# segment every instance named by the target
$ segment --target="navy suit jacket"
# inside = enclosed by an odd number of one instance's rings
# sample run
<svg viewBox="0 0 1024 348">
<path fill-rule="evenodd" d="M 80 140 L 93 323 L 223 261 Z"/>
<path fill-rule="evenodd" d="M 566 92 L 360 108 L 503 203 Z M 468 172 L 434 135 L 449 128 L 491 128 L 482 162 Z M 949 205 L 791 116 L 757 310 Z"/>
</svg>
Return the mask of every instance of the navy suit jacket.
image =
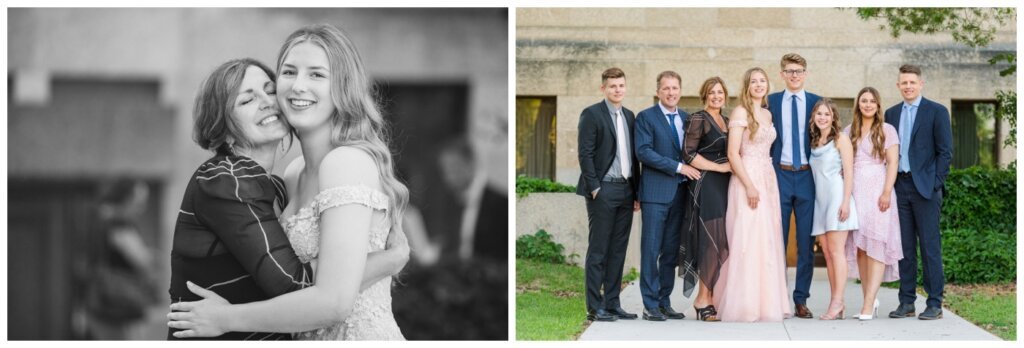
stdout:
<svg viewBox="0 0 1024 348">
<path fill-rule="evenodd" d="M 944 182 L 949 172 L 952 154 L 952 145 L 951 122 L 948 110 L 942 105 L 922 97 L 912 129 L 910 137 L 909 162 L 914 184 L 919 193 L 926 199 L 931 199 L 934 192 L 938 191 L 944 187 Z M 893 126 L 899 131 L 903 101 L 885 110 L 885 122 Z M 901 143 L 908 138 L 900 134 Z"/>
<path fill-rule="evenodd" d="M 611 113 L 603 100 L 586 108 L 581 114 L 578 126 L 578 157 L 581 173 L 577 187 L 577 194 L 590 198 L 593 191 L 601 187 L 601 179 L 605 176 L 614 160 L 617 149 L 617 140 L 615 132 L 615 125 L 612 121 Z M 626 122 L 627 131 L 625 136 L 627 141 L 631 141 L 634 127 L 634 113 L 622 106 L 622 112 Z M 636 174 L 639 170 L 639 165 L 634 154 L 630 152 L 628 160 L 632 162 L 629 182 L 635 192 L 637 184 Z"/>
<path fill-rule="evenodd" d="M 770 149 L 770 153 L 773 163 L 777 167 L 779 166 L 782 152 L 783 138 L 785 130 L 783 128 L 782 117 L 791 117 L 786 115 L 782 115 L 782 98 L 785 92 L 778 92 L 767 95 L 768 105 L 776 131 L 777 136 Z M 805 126 L 809 127 L 812 123 L 811 118 L 813 105 L 821 98 L 818 95 L 805 91 L 806 112 L 805 119 Z M 809 132 L 809 128 L 804 130 L 804 135 L 803 140 L 804 152 L 809 162 L 811 151 Z"/>
<path fill-rule="evenodd" d="M 636 156 L 642 165 L 641 178 L 639 185 L 638 198 L 641 202 L 664 203 L 672 203 L 679 184 L 685 180 L 684 176 L 676 172 L 679 163 L 683 163 L 682 159 L 682 149 L 674 139 L 669 123 L 657 102 L 654 106 L 644 110 L 637 116 L 634 140 Z M 685 131 L 688 114 L 681 109 L 677 108 L 683 123 Z M 679 136 L 680 140 L 685 136 L 681 132 Z"/>
</svg>

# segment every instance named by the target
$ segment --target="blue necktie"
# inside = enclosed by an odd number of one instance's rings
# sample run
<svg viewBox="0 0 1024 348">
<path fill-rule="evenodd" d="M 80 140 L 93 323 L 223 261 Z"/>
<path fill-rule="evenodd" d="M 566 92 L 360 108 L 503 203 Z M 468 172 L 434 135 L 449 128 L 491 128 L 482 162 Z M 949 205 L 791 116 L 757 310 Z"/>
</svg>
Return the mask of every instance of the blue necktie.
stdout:
<svg viewBox="0 0 1024 348">
<path fill-rule="evenodd" d="M 791 128 L 792 132 L 791 136 L 792 152 L 792 165 L 794 169 L 798 169 L 802 166 L 800 149 L 801 145 L 800 131 L 796 95 L 793 95 L 791 99 L 791 107 L 792 121 Z"/>
<path fill-rule="evenodd" d="M 899 166 L 898 168 L 900 172 L 910 172 L 909 157 L 909 148 L 912 130 L 911 110 L 912 106 L 904 104 L 899 125 L 899 136 L 901 141 L 900 146 L 900 153 Z"/>
<path fill-rule="evenodd" d="M 675 143 L 678 147 L 680 143 L 679 136 L 678 132 L 675 126 L 674 119 L 678 114 L 676 113 L 670 113 L 666 115 L 669 117 L 669 122 L 670 128 L 674 138 L 675 142 Z"/>
</svg>

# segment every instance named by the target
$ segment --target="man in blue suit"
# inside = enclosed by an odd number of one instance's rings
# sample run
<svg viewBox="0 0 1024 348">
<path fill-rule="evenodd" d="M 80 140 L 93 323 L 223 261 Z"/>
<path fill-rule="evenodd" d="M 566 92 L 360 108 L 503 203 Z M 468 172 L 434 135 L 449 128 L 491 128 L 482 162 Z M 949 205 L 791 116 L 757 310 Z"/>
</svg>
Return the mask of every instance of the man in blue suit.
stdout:
<svg viewBox="0 0 1024 348">
<path fill-rule="evenodd" d="M 815 196 L 815 186 L 808 162 L 810 151 L 809 129 L 811 110 L 820 97 L 804 90 L 804 82 L 807 75 L 807 63 L 803 57 L 795 53 L 789 53 L 782 57 L 780 75 L 786 84 L 786 90 L 768 95 L 768 102 L 777 134 L 776 139 L 771 147 L 771 155 L 776 172 L 781 202 L 782 228 L 784 245 L 788 245 L 791 212 L 796 214 L 797 269 L 793 299 L 795 306 L 794 315 L 800 318 L 813 318 L 812 312 L 807 308 L 806 303 L 813 274 L 813 246 L 814 240 L 811 234 Z"/>
<path fill-rule="evenodd" d="M 684 315 L 671 308 L 669 297 L 674 285 L 681 231 L 684 219 L 684 207 L 688 194 L 685 185 L 686 177 L 698 179 L 699 171 L 685 164 L 681 158 L 686 113 L 677 107 L 680 96 L 681 77 L 674 71 L 666 71 L 659 74 L 656 80 L 659 103 L 640 112 L 637 117 L 634 137 L 636 154 L 642 166 L 638 195 L 641 206 L 642 227 L 640 288 L 644 306 L 643 319 L 653 321 L 662 321 L 668 319 L 683 319 Z"/>
<path fill-rule="evenodd" d="M 904 259 L 899 261 L 900 283 L 899 297 L 900 305 L 888 315 L 893 318 L 915 317 L 917 266 L 917 247 L 919 243 L 923 273 L 923 286 L 928 295 L 925 309 L 918 317 L 923 320 L 942 319 L 942 304 L 944 289 L 944 280 L 939 225 L 944 183 L 949 171 L 952 154 L 952 140 L 950 114 L 944 106 L 921 96 L 924 82 L 920 67 L 908 64 L 900 67 L 897 86 L 900 90 L 904 101 L 885 110 L 885 122 L 897 128 L 900 140 L 900 155 L 897 179 L 895 185 Z"/>
</svg>

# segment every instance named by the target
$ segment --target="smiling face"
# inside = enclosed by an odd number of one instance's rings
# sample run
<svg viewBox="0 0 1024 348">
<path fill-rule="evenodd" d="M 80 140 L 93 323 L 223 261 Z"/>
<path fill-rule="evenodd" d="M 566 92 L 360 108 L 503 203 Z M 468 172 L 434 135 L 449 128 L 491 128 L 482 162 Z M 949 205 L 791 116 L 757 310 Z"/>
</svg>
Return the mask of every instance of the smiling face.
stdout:
<svg viewBox="0 0 1024 348">
<path fill-rule="evenodd" d="M 918 74 L 911 73 L 901 73 L 899 76 L 897 86 L 901 92 L 903 99 L 909 103 L 916 99 L 920 96 L 924 83 Z"/>
<path fill-rule="evenodd" d="M 601 87 L 601 90 L 608 101 L 616 105 L 620 104 L 624 99 L 626 91 L 626 83 L 624 77 L 617 78 L 610 78 L 604 81 Z"/>
<path fill-rule="evenodd" d="M 231 115 L 239 126 L 243 136 L 247 138 L 252 145 L 259 146 L 279 141 L 287 135 L 289 131 L 287 124 L 280 117 L 280 111 L 275 94 L 276 90 L 275 84 L 261 68 L 251 65 L 246 68 L 244 76 L 238 88 L 237 95 L 233 101 Z"/>
<path fill-rule="evenodd" d="M 825 130 L 830 128 L 833 122 L 835 116 L 832 112 L 828 105 L 823 103 L 824 104 L 819 105 L 812 115 L 814 124 L 817 128 L 821 130 Z"/>
<path fill-rule="evenodd" d="M 862 117 L 867 118 L 873 118 L 877 113 L 879 106 L 878 102 L 872 93 L 868 91 L 866 91 L 859 96 L 857 102 L 860 113 Z"/>
<path fill-rule="evenodd" d="M 299 131 L 323 126 L 335 112 L 331 97 L 331 79 L 330 63 L 324 50 L 308 41 L 294 46 L 285 57 L 282 64 L 277 83 L 278 98 L 288 122 Z"/>
<path fill-rule="evenodd" d="M 707 101 L 706 106 L 708 109 L 719 110 L 724 107 L 726 96 L 724 88 L 721 83 L 716 83 L 708 92 L 707 97 Z"/>
<path fill-rule="evenodd" d="M 788 63 L 779 74 L 785 82 L 788 90 L 793 91 L 797 91 L 802 90 L 807 73 L 805 67 L 799 64 L 793 63 Z"/>
<path fill-rule="evenodd" d="M 762 98 L 767 94 L 768 90 L 768 82 L 767 78 L 764 74 L 759 71 L 755 71 L 751 73 L 750 77 L 748 89 L 748 94 L 756 100 L 760 100 Z"/>
<path fill-rule="evenodd" d="M 667 76 L 662 78 L 658 85 L 657 96 L 661 104 L 671 111 L 674 111 L 679 101 L 680 95 L 680 81 L 673 77 Z"/>
</svg>

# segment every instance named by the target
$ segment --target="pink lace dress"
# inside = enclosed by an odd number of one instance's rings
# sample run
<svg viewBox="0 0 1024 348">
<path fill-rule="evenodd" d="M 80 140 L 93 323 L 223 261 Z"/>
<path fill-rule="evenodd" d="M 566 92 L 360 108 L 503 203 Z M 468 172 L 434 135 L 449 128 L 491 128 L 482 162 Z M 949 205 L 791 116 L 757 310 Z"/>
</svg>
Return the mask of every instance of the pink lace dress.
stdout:
<svg viewBox="0 0 1024 348">
<path fill-rule="evenodd" d="M 859 228 L 848 235 L 846 250 L 850 278 L 860 278 L 856 255 L 858 250 L 864 250 L 868 256 L 885 264 L 882 282 L 895 281 L 899 279 L 898 261 L 903 258 L 899 220 L 895 190 L 890 193 L 890 208 L 883 212 L 878 209 L 878 200 L 882 193 L 886 174 L 886 162 L 884 158 L 876 158 L 871 155 L 872 146 L 869 133 L 859 140 L 854 158 L 853 173 L 853 200 L 857 205 Z M 883 124 L 883 131 L 885 138 L 884 149 L 900 144 L 896 129 L 888 124 Z M 850 135 L 850 126 L 844 128 L 844 133 Z"/>
<path fill-rule="evenodd" d="M 721 320 L 742 322 L 765 321 L 779 321 L 791 315 L 786 279 L 782 233 L 780 199 L 775 173 L 769 153 L 770 147 L 776 136 L 774 126 L 769 123 L 762 123 L 752 141 L 749 128 L 743 131 L 740 153 L 747 176 L 759 193 L 759 202 L 756 209 L 751 209 L 748 203 L 745 187 L 735 174 L 731 177 L 728 188 L 728 203 L 725 229 L 731 254 L 722 267 L 720 277 L 713 290 L 713 299 Z M 748 122 L 742 118 L 729 121 L 729 127 L 746 127 Z"/>
<path fill-rule="evenodd" d="M 339 186 L 324 190 L 317 194 L 308 207 L 301 208 L 297 213 L 284 219 L 282 224 L 290 242 L 299 259 L 304 262 L 314 261 L 318 255 L 320 238 L 319 219 L 322 212 L 333 207 L 350 204 L 363 205 L 374 209 L 373 220 L 370 231 L 368 252 L 383 250 L 391 226 L 387 211 L 389 199 L 385 194 L 365 186 Z M 394 318 L 391 305 L 391 277 L 386 277 L 361 292 L 355 301 L 351 314 L 345 321 L 333 326 L 297 334 L 296 339 L 307 340 L 405 340 Z"/>
</svg>

